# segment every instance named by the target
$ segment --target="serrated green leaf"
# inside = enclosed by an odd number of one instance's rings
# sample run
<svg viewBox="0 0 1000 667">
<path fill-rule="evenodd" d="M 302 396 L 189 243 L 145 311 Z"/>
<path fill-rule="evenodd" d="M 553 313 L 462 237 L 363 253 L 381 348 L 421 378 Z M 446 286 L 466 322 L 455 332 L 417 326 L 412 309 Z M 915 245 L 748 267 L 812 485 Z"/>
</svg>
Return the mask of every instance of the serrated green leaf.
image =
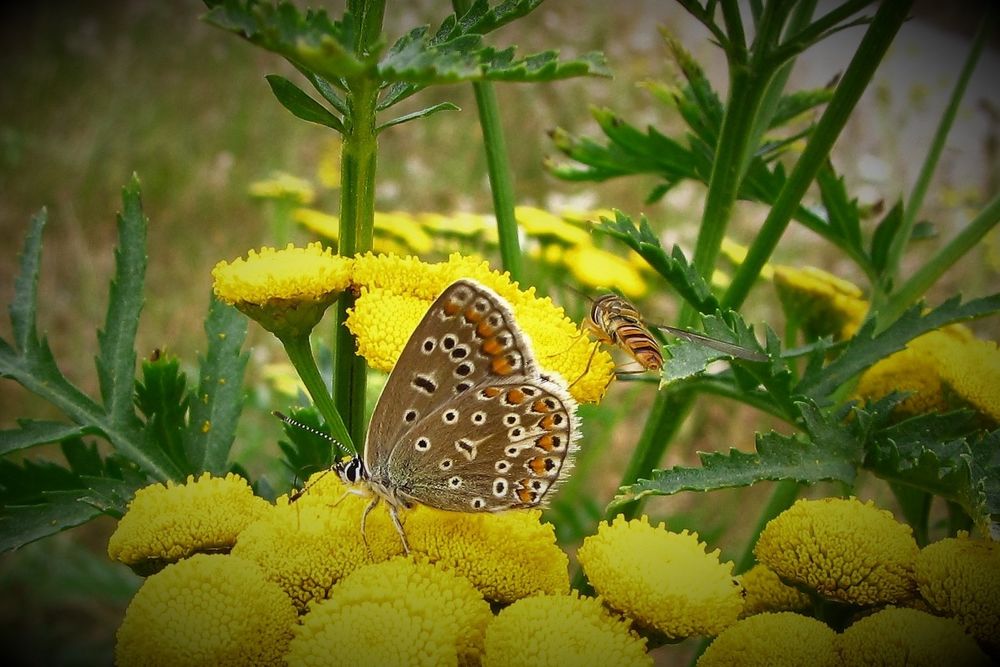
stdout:
<svg viewBox="0 0 1000 667">
<path fill-rule="evenodd" d="M 831 86 L 817 89 L 800 90 L 781 97 L 769 124 L 769 129 L 776 129 L 790 122 L 800 115 L 821 105 L 828 103 L 833 96 L 835 88 Z"/>
<path fill-rule="evenodd" d="M 174 462 L 178 468 L 188 473 L 198 472 L 188 459 L 185 449 L 185 435 L 190 398 L 186 376 L 180 369 L 180 363 L 176 358 L 165 354 L 161 354 L 155 359 L 142 363 L 142 378 L 136 385 L 135 402 L 145 421 L 143 433 L 146 447 L 160 450 Z"/>
<path fill-rule="evenodd" d="M 885 270 L 890 248 L 903 222 L 903 207 L 901 199 L 888 211 L 876 228 L 872 237 L 870 255 L 873 267 L 881 274 Z"/>
<path fill-rule="evenodd" d="M 96 362 L 101 394 L 109 422 L 119 428 L 131 430 L 138 426 L 132 400 L 135 377 L 136 354 L 134 344 L 143 303 L 143 290 L 146 264 L 145 245 L 147 220 L 143 213 L 138 179 L 134 174 L 130 182 L 122 191 L 122 211 L 118 216 L 118 245 L 115 250 L 116 270 L 110 284 L 108 309 L 103 330 L 98 331 L 99 352 Z"/>
<path fill-rule="evenodd" d="M 32 218 L 20 257 L 20 268 L 14 284 L 15 290 L 14 298 L 8 309 L 14 335 L 14 349 L 23 354 L 29 349 L 36 338 L 37 285 L 41 259 L 42 233 L 47 220 L 47 211 L 43 208 Z"/>
<path fill-rule="evenodd" d="M 400 116 L 378 126 L 377 131 L 381 131 L 390 127 L 404 123 L 413 120 L 427 117 L 441 111 L 460 111 L 459 107 L 449 102 L 441 103 L 410 113 Z"/>
<path fill-rule="evenodd" d="M 252 43 L 283 56 L 295 65 L 309 70 L 328 80 L 335 80 L 359 76 L 372 68 L 379 55 L 379 50 L 375 49 L 364 59 L 360 59 L 355 52 L 357 33 L 354 17 L 347 11 L 340 21 L 332 21 L 323 10 L 301 12 L 288 1 L 271 5 L 250 0 L 227 0 L 210 9 L 204 18 L 208 23 L 242 36 Z"/>
<path fill-rule="evenodd" d="M 849 197 L 843 178 L 836 174 L 831 163 L 827 161 L 817 174 L 817 184 L 819 185 L 823 204 L 827 212 L 828 225 L 838 233 L 855 248 L 861 248 L 860 214 L 857 200 Z"/>
<path fill-rule="evenodd" d="M 970 443 L 971 455 L 969 462 L 970 472 L 970 485 L 967 493 L 963 493 L 961 503 L 983 534 L 991 536 L 994 540 L 998 539 L 996 533 L 997 522 L 1000 522 L 1000 430 L 996 430 L 980 438 L 975 439 Z"/>
<path fill-rule="evenodd" d="M 841 385 L 887 356 L 904 348 L 906 343 L 920 335 L 947 325 L 1000 312 L 1000 293 L 962 303 L 960 296 L 955 296 L 929 312 L 921 314 L 923 307 L 919 305 L 913 306 L 881 333 L 873 336 L 876 322 L 869 320 L 849 342 L 837 358 L 823 369 L 805 373 L 797 389 L 798 392 L 813 397 L 817 402 L 824 403 Z"/>
<path fill-rule="evenodd" d="M 241 348 L 247 332 L 247 320 L 235 309 L 220 302 L 213 296 L 205 326 L 208 343 L 208 352 L 200 361 L 200 379 L 196 397 L 191 403 L 188 429 L 185 447 L 188 459 L 197 471 L 208 471 L 219 476 L 225 473 L 230 448 L 235 437 L 235 429 L 243 403 L 243 377 L 248 356 Z"/>
<path fill-rule="evenodd" d="M 664 251 L 657 236 L 653 232 L 645 216 L 640 216 L 640 223 L 638 228 L 630 217 L 615 209 L 615 221 L 602 216 L 600 225 L 594 230 L 605 233 L 621 240 L 643 257 L 680 295 L 700 312 L 709 314 L 718 311 L 718 301 L 703 278 L 687 260 L 680 248 L 675 246 L 669 257 Z"/>
<path fill-rule="evenodd" d="M 54 492 L 46 495 L 48 502 L 33 505 L 17 506 L 6 506 L 0 518 L 0 552 L 4 552 L 85 523 L 102 514 L 100 510 L 86 503 L 80 501 L 80 492 Z"/>
<path fill-rule="evenodd" d="M 82 426 L 49 421 L 37 421 L 25 419 L 18 419 L 19 428 L 0 431 L 0 455 L 44 444 L 59 442 L 67 439 L 82 436 L 89 430 Z"/>
<path fill-rule="evenodd" d="M 293 83 L 287 79 L 278 75 L 268 75 L 265 77 L 275 96 L 282 105 L 295 116 L 303 120 L 329 127 L 343 134 L 345 129 L 341 119 L 337 117 Z"/>
</svg>

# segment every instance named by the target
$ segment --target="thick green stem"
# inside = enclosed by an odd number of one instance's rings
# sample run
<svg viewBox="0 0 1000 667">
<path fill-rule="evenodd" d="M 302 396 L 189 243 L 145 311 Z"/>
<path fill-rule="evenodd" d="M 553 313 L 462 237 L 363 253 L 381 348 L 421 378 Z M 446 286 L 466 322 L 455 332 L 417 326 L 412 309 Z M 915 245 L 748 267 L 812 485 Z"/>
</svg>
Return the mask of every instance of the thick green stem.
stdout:
<svg viewBox="0 0 1000 667">
<path fill-rule="evenodd" d="M 882 3 L 825 111 L 819 121 L 802 155 L 793 169 L 722 300 L 723 308 L 736 309 L 740 306 L 777 245 L 803 197 L 819 171 L 862 94 L 868 85 L 877 67 L 907 15 L 913 0 L 887 0 Z"/>
<path fill-rule="evenodd" d="M 339 240 L 338 251 L 340 255 L 350 256 L 370 250 L 373 244 L 375 179 L 377 157 L 376 106 L 378 90 L 376 81 L 366 77 L 350 81 L 348 102 L 351 112 L 348 131 L 344 136 L 342 151 L 342 179 Z M 354 295 L 347 291 L 338 298 L 334 364 L 334 396 L 340 414 L 344 416 L 348 430 L 354 442 L 363 443 L 367 369 L 364 359 L 355 353 L 355 340 L 345 325 L 348 310 L 353 306 Z"/>
<path fill-rule="evenodd" d="M 922 266 L 914 275 L 910 277 L 892 297 L 886 308 L 878 315 L 880 329 L 892 323 L 910 306 L 923 296 L 927 290 L 950 268 L 980 242 L 987 233 L 1000 222 L 1000 195 L 996 195 L 987 205 L 969 224 L 945 246 L 939 250 L 931 260 Z"/>
<path fill-rule="evenodd" d="M 642 433 L 622 478 L 621 486 L 631 485 L 642 476 L 648 474 L 658 464 L 686 417 L 693 403 L 694 393 L 673 391 L 668 389 L 658 392 Z M 622 513 L 629 520 L 638 514 L 641 505 L 640 501 L 633 501 L 620 507 L 614 514 Z M 615 516 L 607 515 L 607 519 L 612 520 Z"/>
<path fill-rule="evenodd" d="M 982 52 L 986 40 L 992 33 L 996 22 L 997 12 L 991 8 L 981 21 L 972 46 L 950 97 L 948 105 L 942 116 L 930 148 L 906 205 L 902 223 L 890 246 L 887 258 L 885 278 L 873 298 L 874 306 L 877 312 L 887 299 L 886 289 L 890 289 L 897 275 L 901 258 L 908 242 L 932 177 L 944 147 L 947 137 L 955 119 L 969 81 Z"/>
<path fill-rule="evenodd" d="M 523 260 L 519 243 L 518 230 L 514 212 L 516 200 L 497 98 L 492 82 L 482 81 L 472 83 L 476 100 L 486 156 L 487 167 L 491 188 L 494 211 L 496 217 L 502 266 L 516 282 L 523 278 Z M 452 4 L 456 12 L 460 16 L 469 10 L 471 0 L 453 0 Z"/>
<path fill-rule="evenodd" d="M 323 380 L 312 353 L 309 335 L 280 339 L 292 364 L 303 382 L 312 399 L 314 404 L 326 423 L 331 429 L 333 437 L 345 448 L 358 453 L 350 434 Z"/>
</svg>

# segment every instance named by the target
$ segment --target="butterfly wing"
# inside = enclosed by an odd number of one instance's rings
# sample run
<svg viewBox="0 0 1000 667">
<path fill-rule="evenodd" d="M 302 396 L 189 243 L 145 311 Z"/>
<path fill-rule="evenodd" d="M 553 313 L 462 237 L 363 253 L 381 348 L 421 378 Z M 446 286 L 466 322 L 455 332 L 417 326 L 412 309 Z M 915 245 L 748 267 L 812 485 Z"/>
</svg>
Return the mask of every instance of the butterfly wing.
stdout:
<svg viewBox="0 0 1000 667">
<path fill-rule="evenodd" d="M 506 302 L 489 288 L 467 279 L 452 283 L 432 305 L 409 340 L 387 383 L 373 414 L 365 450 L 366 465 L 373 481 L 425 505 L 457 511 L 486 511 L 539 504 L 569 467 L 578 431 L 575 402 L 557 379 L 540 374 L 526 335 L 519 329 Z"/>
</svg>

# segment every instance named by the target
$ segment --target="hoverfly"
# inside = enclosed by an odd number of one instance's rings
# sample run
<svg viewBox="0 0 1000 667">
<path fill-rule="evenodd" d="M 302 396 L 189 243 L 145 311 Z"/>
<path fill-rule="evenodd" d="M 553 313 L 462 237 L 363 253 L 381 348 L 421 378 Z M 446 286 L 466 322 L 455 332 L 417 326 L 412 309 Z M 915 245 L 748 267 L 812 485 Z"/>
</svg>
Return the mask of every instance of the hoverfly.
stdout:
<svg viewBox="0 0 1000 667">
<path fill-rule="evenodd" d="M 676 337 L 717 350 L 731 356 L 752 361 L 768 361 L 767 355 L 742 346 L 723 341 L 704 335 L 664 325 L 647 325 L 635 305 L 619 294 L 609 293 L 593 299 L 589 313 L 582 326 L 600 342 L 615 346 L 623 350 L 646 371 L 659 371 L 663 365 L 663 357 L 659 343 L 649 328 L 660 329 Z"/>
</svg>

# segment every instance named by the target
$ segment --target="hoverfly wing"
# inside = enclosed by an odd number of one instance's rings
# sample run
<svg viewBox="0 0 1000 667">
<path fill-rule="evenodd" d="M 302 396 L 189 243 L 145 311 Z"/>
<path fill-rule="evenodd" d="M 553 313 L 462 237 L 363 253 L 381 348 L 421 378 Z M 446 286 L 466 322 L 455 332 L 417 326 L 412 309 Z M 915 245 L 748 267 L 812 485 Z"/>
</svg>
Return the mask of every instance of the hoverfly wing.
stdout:
<svg viewBox="0 0 1000 667">
<path fill-rule="evenodd" d="M 653 327 L 667 332 L 676 337 L 692 343 L 703 345 L 728 355 L 746 360 L 759 362 L 768 361 L 769 357 L 765 354 L 742 346 L 723 341 L 701 334 L 665 325 L 654 324 Z"/>
</svg>

